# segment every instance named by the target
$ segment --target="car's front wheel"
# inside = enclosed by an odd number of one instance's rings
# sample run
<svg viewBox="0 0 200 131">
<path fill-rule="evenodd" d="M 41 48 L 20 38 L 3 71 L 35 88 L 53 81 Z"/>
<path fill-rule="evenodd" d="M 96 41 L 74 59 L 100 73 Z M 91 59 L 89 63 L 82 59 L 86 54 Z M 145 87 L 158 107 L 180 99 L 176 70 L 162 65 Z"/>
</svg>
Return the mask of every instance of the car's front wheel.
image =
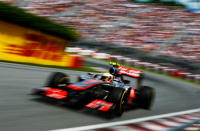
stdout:
<svg viewBox="0 0 200 131">
<path fill-rule="evenodd" d="M 69 79 L 68 75 L 61 72 L 55 72 L 51 74 L 48 79 L 45 86 L 50 87 L 59 88 L 60 86 L 69 84 Z"/>
<path fill-rule="evenodd" d="M 108 98 L 109 98 L 108 102 L 109 101 L 116 104 L 116 105 L 113 111 L 114 115 L 121 116 L 123 114 L 124 110 L 124 105 L 126 104 L 127 98 L 127 91 L 125 89 L 121 88 L 113 88 L 113 89 L 110 94 Z"/>
</svg>

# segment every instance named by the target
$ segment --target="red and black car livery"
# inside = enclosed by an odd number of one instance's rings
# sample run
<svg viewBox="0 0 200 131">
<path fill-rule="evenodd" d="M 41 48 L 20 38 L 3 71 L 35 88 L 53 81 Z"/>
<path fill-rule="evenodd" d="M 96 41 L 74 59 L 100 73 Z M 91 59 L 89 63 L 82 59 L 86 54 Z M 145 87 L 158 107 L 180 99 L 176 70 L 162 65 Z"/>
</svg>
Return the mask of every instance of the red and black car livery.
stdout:
<svg viewBox="0 0 200 131">
<path fill-rule="evenodd" d="M 123 113 L 125 108 L 127 107 L 131 108 L 136 105 L 146 109 L 150 109 L 154 96 L 154 89 L 148 86 L 141 86 L 141 80 L 139 79 L 137 86 L 130 86 L 128 80 L 124 80 L 122 76 L 127 75 L 136 78 L 140 78 L 138 75 L 133 76 L 133 72 L 129 68 L 117 66 L 119 72 L 115 73 L 111 72 L 114 76 L 115 79 L 110 83 L 101 80 L 101 74 L 93 74 L 89 73 L 86 75 L 82 75 L 78 77 L 78 81 L 74 83 L 70 83 L 68 75 L 61 72 L 52 73 L 44 87 L 36 88 L 33 89 L 33 94 L 43 96 L 57 100 L 65 103 L 70 105 L 81 106 L 101 111 L 106 112 L 112 112 L 112 114 L 119 116 Z M 138 70 L 137 74 L 142 74 Z M 116 65 L 111 68 L 116 68 Z M 122 68 L 126 70 L 121 71 Z"/>
</svg>

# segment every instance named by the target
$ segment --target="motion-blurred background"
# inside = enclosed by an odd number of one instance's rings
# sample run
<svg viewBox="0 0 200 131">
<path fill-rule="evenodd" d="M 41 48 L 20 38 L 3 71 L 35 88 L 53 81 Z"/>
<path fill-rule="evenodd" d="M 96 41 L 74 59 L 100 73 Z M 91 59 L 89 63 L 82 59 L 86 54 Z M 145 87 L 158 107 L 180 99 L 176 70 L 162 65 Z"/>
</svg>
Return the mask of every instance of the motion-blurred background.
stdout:
<svg viewBox="0 0 200 131">
<path fill-rule="evenodd" d="M 171 128 L 178 129 L 188 127 L 195 123 L 193 130 L 199 130 L 200 80 L 200 0 L 0 0 L 0 109 L 0 129 L 5 131 L 18 130 L 23 131 L 52 130 L 77 127 L 89 125 L 95 126 L 97 124 L 113 122 L 120 122 L 126 120 L 145 119 L 149 117 L 159 115 L 168 117 L 159 119 L 147 121 L 143 121 L 140 123 L 116 126 L 106 130 L 122 130 L 138 128 L 143 130 L 152 129 L 163 130 Z M 117 61 L 123 66 L 133 68 L 144 71 L 145 78 L 144 85 L 153 87 L 156 91 L 155 101 L 152 110 L 135 109 L 126 111 L 121 118 L 105 119 L 101 114 L 82 109 L 78 110 L 74 110 L 63 105 L 44 101 L 31 95 L 31 89 L 43 86 L 49 75 L 53 72 L 61 72 L 66 73 L 70 76 L 71 82 L 76 82 L 78 77 L 86 72 L 94 71 L 107 72 L 110 66 L 108 61 Z M 54 67 L 62 69 L 35 67 L 36 66 Z M 177 116 L 176 112 L 181 112 L 186 115 Z M 191 110 L 198 114 L 188 114 Z M 169 117 L 172 112 L 176 117 Z M 19 65 L 20 64 L 36 65 L 35 66 Z M 135 87 L 132 80 L 131 86 Z M 80 70 L 85 72 L 73 71 Z M 186 114 L 181 111 L 186 111 Z"/>
<path fill-rule="evenodd" d="M 200 9 L 200 2 L 197 0 L 66 0 L 0 0 L 6 3 L 19 7 L 27 12 L 35 14 L 35 15 L 47 18 L 57 23 L 70 26 L 76 29 L 81 35 L 78 39 L 74 40 L 67 45 L 78 47 L 84 49 L 126 57 L 140 60 L 141 61 L 148 62 L 175 69 L 188 73 L 191 75 L 196 74 L 199 78 L 200 68 L 200 14 L 198 13 Z"/>
</svg>

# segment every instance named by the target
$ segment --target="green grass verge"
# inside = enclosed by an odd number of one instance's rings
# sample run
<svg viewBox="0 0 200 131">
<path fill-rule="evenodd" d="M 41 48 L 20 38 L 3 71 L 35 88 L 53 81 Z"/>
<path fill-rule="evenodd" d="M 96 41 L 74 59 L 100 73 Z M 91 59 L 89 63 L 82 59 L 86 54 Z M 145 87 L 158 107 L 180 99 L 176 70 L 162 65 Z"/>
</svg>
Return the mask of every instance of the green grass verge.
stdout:
<svg viewBox="0 0 200 131">
<path fill-rule="evenodd" d="M 120 64 L 123 66 L 136 69 L 146 72 L 148 72 L 156 74 L 163 76 L 164 76 L 174 79 L 189 83 L 193 84 L 197 86 L 200 86 L 200 83 L 192 81 L 192 80 L 185 79 L 183 78 L 175 77 L 168 75 L 166 75 L 166 74 L 155 71 L 148 69 L 143 68 L 130 65 L 126 64 Z M 94 60 L 103 61 L 108 63 L 111 61 L 107 60 L 101 60 L 87 56 L 87 58 L 96 59 Z"/>
<path fill-rule="evenodd" d="M 192 81 L 192 80 L 185 79 L 183 78 L 175 77 L 168 75 L 166 75 L 166 74 L 155 71 L 148 69 L 141 68 L 132 66 L 128 66 L 139 70 L 141 70 L 147 72 L 153 73 L 156 74 L 163 76 L 165 76 L 173 79 L 180 80 L 181 81 L 190 83 L 195 85 L 200 86 L 200 83 Z"/>
<path fill-rule="evenodd" d="M 11 63 L 16 64 L 20 64 L 34 66 L 39 67 L 54 68 L 58 69 L 71 70 L 78 71 L 91 72 L 95 72 L 99 73 L 100 72 L 96 70 L 91 68 L 93 66 L 87 65 L 85 65 L 85 66 L 81 68 L 77 68 L 65 67 L 60 66 L 48 65 L 34 64 L 30 63 L 16 62 L 8 61 L 0 60 L 0 62 Z"/>
</svg>

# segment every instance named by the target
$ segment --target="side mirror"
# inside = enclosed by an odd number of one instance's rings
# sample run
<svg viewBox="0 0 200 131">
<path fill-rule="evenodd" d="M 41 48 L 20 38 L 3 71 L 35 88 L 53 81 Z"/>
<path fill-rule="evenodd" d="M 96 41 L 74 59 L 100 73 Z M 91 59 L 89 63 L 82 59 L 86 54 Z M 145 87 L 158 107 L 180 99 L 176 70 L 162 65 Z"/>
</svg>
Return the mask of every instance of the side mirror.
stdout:
<svg viewBox="0 0 200 131">
<path fill-rule="evenodd" d="M 130 84 L 130 81 L 128 80 L 123 80 L 124 84 Z"/>
</svg>

